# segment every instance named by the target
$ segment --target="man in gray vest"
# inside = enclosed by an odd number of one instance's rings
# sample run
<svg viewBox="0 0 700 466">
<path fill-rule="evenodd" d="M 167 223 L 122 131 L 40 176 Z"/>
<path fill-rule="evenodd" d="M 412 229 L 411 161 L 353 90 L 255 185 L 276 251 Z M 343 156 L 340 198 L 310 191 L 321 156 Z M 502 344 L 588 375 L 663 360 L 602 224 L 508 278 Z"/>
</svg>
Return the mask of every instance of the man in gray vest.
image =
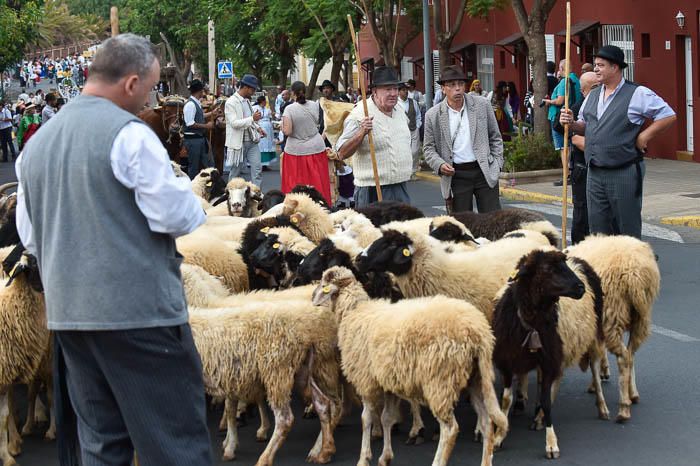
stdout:
<svg viewBox="0 0 700 466">
<path fill-rule="evenodd" d="M 569 124 L 575 134 L 585 134 L 585 159 L 588 166 L 587 185 L 587 201 L 589 224 L 591 233 L 628 235 L 641 238 L 642 221 L 641 217 L 643 180 L 645 169 L 643 157 L 646 152 L 649 141 L 671 126 L 676 119 L 675 113 L 666 102 L 648 88 L 626 81 L 623 77 L 623 70 L 627 67 L 622 49 L 608 44 L 599 50 L 595 58 L 595 72 L 601 85 L 586 97 L 577 121 L 573 121 L 572 111 L 561 110 L 560 124 Z M 654 120 L 643 132 L 642 126 L 646 120 Z"/>
<path fill-rule="evenodd" d="M 399 87 L 399 96 L 398 103 L 404 110 L 408 119 L 408 125 L 411 136 L 411 150 L 413 162 L 412 180 L 416 180 L 415 175 L 419 168 L 420 154 L 420 129 L 422 125 L 422 117 L 419 104 L 412 98 L 408 97 L 409 90 L 406 84 L 402 83 Z"/>
<path fill-rule="evenodd" d="M 208 122 L 204 122 L 213 112 L 205 113 L 204 112 L 199 99 L 204 95 L 204 84 L 198 79 L 194 79 L 190 84 L 189 88 L 191 95 L 183 108 L 183 117 L 185 125 L 184 132 L 184 144 L 187 150 L 188 156 L 188 176 L 192 179 L 200 172 L 200 163 L 205 168 L 214 166 L 213 158 L 209 156 L 208 144 L 206 137 L 206 132 L 214 127 L 214 120 Z"/>
<path fill-rule="evenodd" d="M 82 464 L 86 466 L 121 466 L 130 464 L 135 449 L 143 464 L 192 466 L 213 464 L 207 426 L 201 362 L 193 342 L 180 273 L 181 255 L 177 253 L 174 238 L 191 232 L 205 221 L 205 215 L 191 190 L 189 179 L 174 177 L 166 151 L 153 131 L 135 116 L 145 103 L 160 74 L 160 64 L 148 39 L 131 34 L 121 34 L 102 43 L 92 63 L 88 81 L 81 95 L 65 106 L 27 145 L 16 164 L 18 181 L 17 227 L 24 246 L 37 258 L 45 292 L 48 328 L 55 332 L 56 387 L 65 387 L 71 403 L 60 404 L 57 413 L 71 405 L 75 411 Z M 69 424 L 59 419 L 58 441 L 70 435 Z M 76 463 L 67 449 L 60 449 L 62 465 Z"/>
</svg>

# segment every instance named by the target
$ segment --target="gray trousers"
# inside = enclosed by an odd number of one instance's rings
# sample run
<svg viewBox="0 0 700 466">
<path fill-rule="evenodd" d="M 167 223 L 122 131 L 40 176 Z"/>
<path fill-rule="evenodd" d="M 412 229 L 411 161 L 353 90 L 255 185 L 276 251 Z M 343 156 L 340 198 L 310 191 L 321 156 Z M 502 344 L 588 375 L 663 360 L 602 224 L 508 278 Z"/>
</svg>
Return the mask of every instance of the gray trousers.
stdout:
<svg viewBox="0 0 700 466">
<path fill-rule="evenodd" d="M 489 212 L 501 209 L 498 184 L 492 188 L 488 184 L 481 169 L 477 166 L 471 168 L 459 169 L 455 166 L 455 172 L 452 178 L 451 185 L 453 195 L 452 202 L 452 212 L 473 211 L 473 199 L 476 198 L 477 208 L 479 213 Z"/>
<path fill-rule="evenodd" d="M 639 178 L 635 164 L 623 168 L 605 169 L 589 165 L 587 179 L 587 188 L 586 192 L 590 232 L 611 235 L 626 235 L 641 238 L 642 221 L 641 217 L 642 201 L 642 190 L 638 189 L 638 183 L 642 183 L 645 172 L 645 166 L 643 161 L 640 162 L 641 181 Z"/>
<path fill-rule="evenodd" d="M 213 161 L 209 156 L 209 147 L 206 138 L 202 137 L 203 138 L 184 139 L 184 144 L 187 150 L 188 156 L 188 176 L 192 179 L 200 172 L 200 163 L 204 168 L 213 167 Z"/>
<path fill-rule="evenodd" d="M 391 200 L 410 204 L 411 200 L 407 190 L 406 182 L 388 185 L 381 185 L 381 188 L 383 200 Z M 375 186 L 370 187 L 355 187 L 354 195 L 355 205 L 357 207 L 364 207 L 378 200 Z"/>
<path fill-rule="evenodd" d="M 410 132 L 411 136 L 411 148 L 413 168 L 412 174 L 418 173 L 420 166 L 420 159 L 421 155 L 420 146 L 420 131 L 421 130 L 417 129 Z"/>
<path fill-rule="evenodd" d="M 206 410 L 201 361 L 196 350 L 189 325 L 117 331 L 58 331 L 56 336 L 65 361 L 65 377 L 70 400 L 76 416 L 82 466 L 129 466 L 136 450 L 141 466 L 210 466 L 213 461 L 206 419 Z"/>
<path fill-rule="evenodd" d="M 243 142 L 242 151 L 243 149 L 243 158 L 241 163 L 237 165 L 233 165 L 230 169 L 228 180 L 238 177 L 242 177 L 247 180 L 262 188 L 262 171 L 261 154 L 259 148 L 258 143 L 248 142 Z M 249 171 L 245 170 L 248 165 L 249 167 Z"/>
</svg>

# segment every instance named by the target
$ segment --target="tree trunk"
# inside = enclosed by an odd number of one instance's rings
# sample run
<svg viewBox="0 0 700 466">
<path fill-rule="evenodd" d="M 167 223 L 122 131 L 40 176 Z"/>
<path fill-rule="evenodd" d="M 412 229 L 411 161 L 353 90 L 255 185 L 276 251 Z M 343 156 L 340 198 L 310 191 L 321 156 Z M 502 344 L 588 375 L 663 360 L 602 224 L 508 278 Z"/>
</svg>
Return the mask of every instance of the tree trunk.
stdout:
<svg viewBox="0 0 700 466">
<path fill-rule="evenodd" d="M 325 65 L 328 59 L 319 59 L 315 61 L 310 80 L 307 86 L 307 90 L 306 97 L 308 100 L 312 100 L 314 96 L 316 90 L 318 78 L 322 69 Z"/>
<path fill-rule="evenodd" d="M 287 86 L 287 79 L 289 72 L 289 67 L 286 63 L 282 63 L 280 69 L 280 73 L 278 77 L 277 84 L 278 85 L 283 87 L 281 88 L 286 88 Z"/>
<path fill-rule="evenodd" d="M 534 120 L 535 132 L 540 132 L 545 135 L 551 130 L 546 107 L 540 108 L 538 104 L 546 96 L 548 89 L 548 83 L 546 73 L 546 45 L 544 36 L 544 32 L 533 32 L 526 40 L 529 51 L 529 59 L 532 64 L 533 72 L 533 79 L 534 101 Z"/>
<path fill-rule="evenodd" d="M 336 52 L 336 53 L 332 58 L 332 66 L 330 78 L 331 81 L 338 90 L 338 84 L 340 79 L 340 75 L 344 60 L 343 52 L 341 48 L 340 52 Z"/>
<path fill-rule="evenodd" d="M 191 58 L 188 57 L 189 54 L 185 51 L 182 57 L 178 57 L 164 33 L 160 32 L 161 38 L 165 44 L 166 50 L 171 62 L 175 68 L 174 83 L 173 89 L 171 89 L 171 93 L 184 96 L 188 94 L 187 77 L 191 63 Z"/>
</svg>

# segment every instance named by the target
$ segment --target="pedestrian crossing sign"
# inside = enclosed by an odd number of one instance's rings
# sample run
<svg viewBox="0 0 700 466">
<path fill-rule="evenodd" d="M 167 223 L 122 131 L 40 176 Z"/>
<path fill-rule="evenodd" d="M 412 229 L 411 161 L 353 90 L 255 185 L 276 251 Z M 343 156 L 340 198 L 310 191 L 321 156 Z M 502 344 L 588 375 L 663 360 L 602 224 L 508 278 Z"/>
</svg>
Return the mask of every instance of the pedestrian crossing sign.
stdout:
<svg viewBox="0 0 700 466">
<path fill-rule="evenodd" d="M 233 76 L 232 66 L 232 62 L 228 61 L 222 61 L 218 63 L 218 78 L 223 79 L 232 78 Z"/>
</svg>

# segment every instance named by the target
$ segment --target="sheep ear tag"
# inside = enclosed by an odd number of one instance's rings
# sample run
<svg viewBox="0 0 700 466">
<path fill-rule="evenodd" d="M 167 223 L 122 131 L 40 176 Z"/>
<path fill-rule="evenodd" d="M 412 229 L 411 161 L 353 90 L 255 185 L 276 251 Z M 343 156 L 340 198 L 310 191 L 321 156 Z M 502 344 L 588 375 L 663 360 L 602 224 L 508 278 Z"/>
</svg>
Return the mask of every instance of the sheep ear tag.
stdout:
<svg viewBox="0 0 700 466">
<path fill-rule="evenodd" d="M 265 227 L 261 229 L 260 232 L 267 234 L 269 232 L 270 228 L 271 227 Z"/>
<path fill-rule="evenodd" d="M 9 274 L 9 278 L 6 284 L 4 285 L 7 287 L 11 285 L 14 280 L 19 274 L 22 270 L 22 266 L 21 262 L 18 261 L 14 266 L 10 272 Z"/>
<path fill-rule="evenodd" d="M 402 251 L 403 256 L 405 257 L 409 257 L 411 256 L 411 252 L 408 248 L 404 248 Z"/>
<path fill-rule="evenodd" d="M 320 306 L 331 300 L 337 292 L 337 287 L 330 285 L 324 285 L 326 286 L 319 285 L 314 291 L 312 295 L 312 304 L 316 306 Z"/>
<path fill-rule="evenodd" d="M 213 183 L 214 182 L 210 181 L 206 183 L 206 187 L 211 187 Z"/>
<path fill-rule="evenodd" d="M 273 249 L 279 249 L 280 247 L 280 243 L 274 243 L 272 246 Z"/>
<path fill-rule="evenodd" d="M 519 271 L 518 269 L 514 269 L 511 273 L 509 277 L 508 282 L 511 283 L 517 280 L 518 273 Z"/>
</svg>

